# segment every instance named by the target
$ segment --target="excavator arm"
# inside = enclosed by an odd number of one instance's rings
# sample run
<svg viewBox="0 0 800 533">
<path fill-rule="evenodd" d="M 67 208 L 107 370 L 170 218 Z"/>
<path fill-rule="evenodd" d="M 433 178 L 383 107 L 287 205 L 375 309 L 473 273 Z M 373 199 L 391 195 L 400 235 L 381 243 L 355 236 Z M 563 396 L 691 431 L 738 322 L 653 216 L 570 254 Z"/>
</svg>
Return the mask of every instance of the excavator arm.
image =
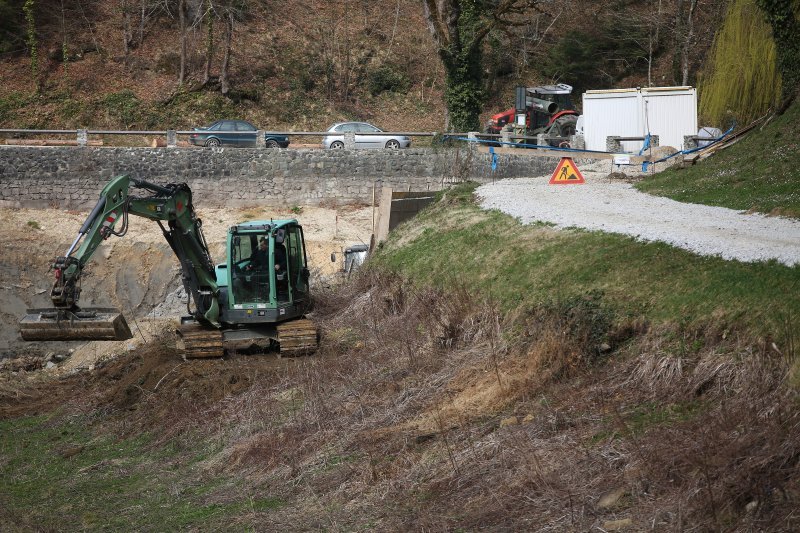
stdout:
<svg viewBox="0 0 800 533">
<path fill-rule="evenodd" d="M 127 232 L 129 215 L 141 216 L 157 222 L 181 266 L 183 283 L 195 306 L 190 312 L 198 322 L 219 328 L 219 293 L 213 261 L 202 231 L 202 223 L 194 211 L 191 191 L 186 183 L 161 186 L 123 175 L 112 179 L 101 192 L 99 200 L 81 227 L 75 239 L 64 256 L 57 257 L 51 265 L 56 277 L 51 291 L 52 309 L 30 309 L 20 323 L 21 336 L 25 340 L 123 340 L 131 337 L 130 330 L 123 316 L 116 309 L 102 308 L 80 308 L 81 277 L 87 263 L 102 242 L 113 236 L 123 237 Z M 147 195 L 132 195 L 133 189 L 143 190 Z"/>
</svg>

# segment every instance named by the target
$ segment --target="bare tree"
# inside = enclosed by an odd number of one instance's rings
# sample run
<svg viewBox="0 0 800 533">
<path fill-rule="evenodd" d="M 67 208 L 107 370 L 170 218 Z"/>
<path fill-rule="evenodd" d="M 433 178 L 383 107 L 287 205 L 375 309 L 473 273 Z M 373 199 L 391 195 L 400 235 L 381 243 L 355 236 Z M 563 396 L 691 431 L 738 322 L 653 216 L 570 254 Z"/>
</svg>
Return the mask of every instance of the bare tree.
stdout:
<svg viewBox="0 0 800 533">
<path fill-rule="evenodd" d="M 206 24 L 206 57 L 205 68 L 203 78 L 203 85 L 207 85 L 210 79 L 211 68 L 214 50 L 214 37 L 213 33 L 214 29 L 214 9 L 213 0 L 205 0 L 205 11 L 203 17 Z"/>
<path fill-rule="evenodd" d="M 121 0 L 121 5 L 120 5 L 122 17 L 123 41 L 123 51 L 125 64 L 127 65 L 128 63 L 132 40 L 133 40 L 131 23 L 132 11 L 130 3 L 128 0 Z"/>
<path fill-rule="evenodd" d="M 694 18 L 697 6 L 697 0 L 684 0 L 677 0 L 675 15 L 675 21 L 673 30 L 676 53 L 674 61 L 674 65 L 676 81 L 684 85 L 689 84 L 690 66 L 690 52 L 694 35 Z"/>
<path fill-rule="evenodd" d="M 697 0 L 690 0 L 688 11 L 685 23 L 686 30 L 681 47 L 681 65 L 682 85 L 687 85 L 689 81 L 689 52 L 691 47 L 694 34 L 694 17 L 697 4 Z"/>
<path fill-rule="evenodd" d="M 184 84 L 186 72 L 187 50 L 187 41 L 188 37 L 187 24 L 187 0 L 179 0 L 178 9 L 180 40 L 180 61 L 178 83 L 181 87 Z"/>
<path fill-rule="evenodd" d="M 229 72 L 234 26 L 234 10 L 233 6 L 226 6 L 224 17 L 225 26 L 223 40 L 224 52 L 220 75 L 220 90 L 223 95 L 227 95 L 230 91 L 229 76 Z"/>
</svg>

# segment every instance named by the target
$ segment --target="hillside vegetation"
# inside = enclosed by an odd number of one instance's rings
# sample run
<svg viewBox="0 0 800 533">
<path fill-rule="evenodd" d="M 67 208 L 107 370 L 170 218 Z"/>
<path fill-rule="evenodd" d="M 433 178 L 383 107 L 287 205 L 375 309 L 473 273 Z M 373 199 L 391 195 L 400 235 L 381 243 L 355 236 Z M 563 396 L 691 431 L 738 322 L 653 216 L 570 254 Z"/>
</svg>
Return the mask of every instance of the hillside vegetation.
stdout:
<svg viewBox="0 0 800 533">
<path fill-rule="evenodd" d="M 271 130 L 317 131 L 340 119 L 365 119 L 394 130 L 441 131 L 445 123 L 445 73 L 424 19 L 422 2 L 268 2 L 204 0 L 153 2 L 70 0 L 64 2 L 1 0 L 0 11 L 5 14 L 0 30 L 0 64 L 4 72 L 0 95 L 0 126 L 12 128 L 185 129 L 221 118 L 244 118 Z M 686 33 L 689 16 L 695 25 L 715 28 L 723 12 L 724 1 L 700 2 L 690 14 L 686 2 L 671 0 L 653 6 L 632 2 L 571 2 L 556 0 L 511 17 L 512 21 L 491 32 L 483 42 L 483 118 L 513 104 L 513 86 L 565 81 L 575 86 L 577 94 L 587 89 L 694 83 L 715 32 Z M 224 63 L 227 13 L 233 13 L 230 58 Z M 187 30 L 180 32 L 179 6 L 186 6 Z M 181 80 L 181 34 L 186 36 L 183 84 Z"/>
<path fill-rule="evenodd" d="M 672 198 L 679 201 L 721 206 L 737 209 L 800 218 L 800 194 L 798 187 L 800 158 L 800 103 L 795 103 L 783 115 L 777 116 L 766 125 L 756 128 L 734 145 L 687 169 L 672 169 L 649 177 L 636 185 L 639 190 Z"/>
</svg>

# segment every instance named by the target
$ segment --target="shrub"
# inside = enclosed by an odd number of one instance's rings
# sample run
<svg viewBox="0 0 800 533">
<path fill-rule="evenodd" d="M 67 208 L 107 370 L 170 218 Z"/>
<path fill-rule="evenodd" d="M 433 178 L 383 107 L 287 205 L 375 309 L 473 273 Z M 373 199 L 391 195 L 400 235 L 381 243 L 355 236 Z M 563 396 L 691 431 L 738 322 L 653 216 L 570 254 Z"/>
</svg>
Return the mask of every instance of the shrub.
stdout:
<svg viewBox="0 0 800 533">
<path fill-rule="evenodd" d="M 117 93 L 111 93 L 104 97 L 102 101 L 110 118 L 127 128 L 136 123 L 140 115 L 141 103 L 133 92 L 127 89 Z"/>
<path fill-rule="evenodd" d="M 368 72 L 367 79 L 367 87 L 372 97 L 387 91 L 405 93 L 410 85 L 409 78 L 403 73 L 388 65 L 383 65 Z"/>
</svg>

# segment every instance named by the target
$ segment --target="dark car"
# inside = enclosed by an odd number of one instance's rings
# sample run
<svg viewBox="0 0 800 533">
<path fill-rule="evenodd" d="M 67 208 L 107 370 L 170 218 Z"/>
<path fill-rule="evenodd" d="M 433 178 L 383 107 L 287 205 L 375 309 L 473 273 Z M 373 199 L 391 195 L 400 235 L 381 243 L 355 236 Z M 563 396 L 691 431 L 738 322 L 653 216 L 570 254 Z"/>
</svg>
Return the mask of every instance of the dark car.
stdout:
<svg viewBox="0 0 800 533">
<path fill-rule="evenodd" d="M 197 133 L 190 134 L 189 139 L 190 143 L 198 146 L 217 147 L 221 146 L 242 147 L 255 147 L 258 128 L 245 120 L 220 120 L 208 126 L 200 128 L 194 128 Z M 265 133 L 264 141 L 266 148 L 286 148 L 289 144 L 288 136 Z"/>
</svg>

